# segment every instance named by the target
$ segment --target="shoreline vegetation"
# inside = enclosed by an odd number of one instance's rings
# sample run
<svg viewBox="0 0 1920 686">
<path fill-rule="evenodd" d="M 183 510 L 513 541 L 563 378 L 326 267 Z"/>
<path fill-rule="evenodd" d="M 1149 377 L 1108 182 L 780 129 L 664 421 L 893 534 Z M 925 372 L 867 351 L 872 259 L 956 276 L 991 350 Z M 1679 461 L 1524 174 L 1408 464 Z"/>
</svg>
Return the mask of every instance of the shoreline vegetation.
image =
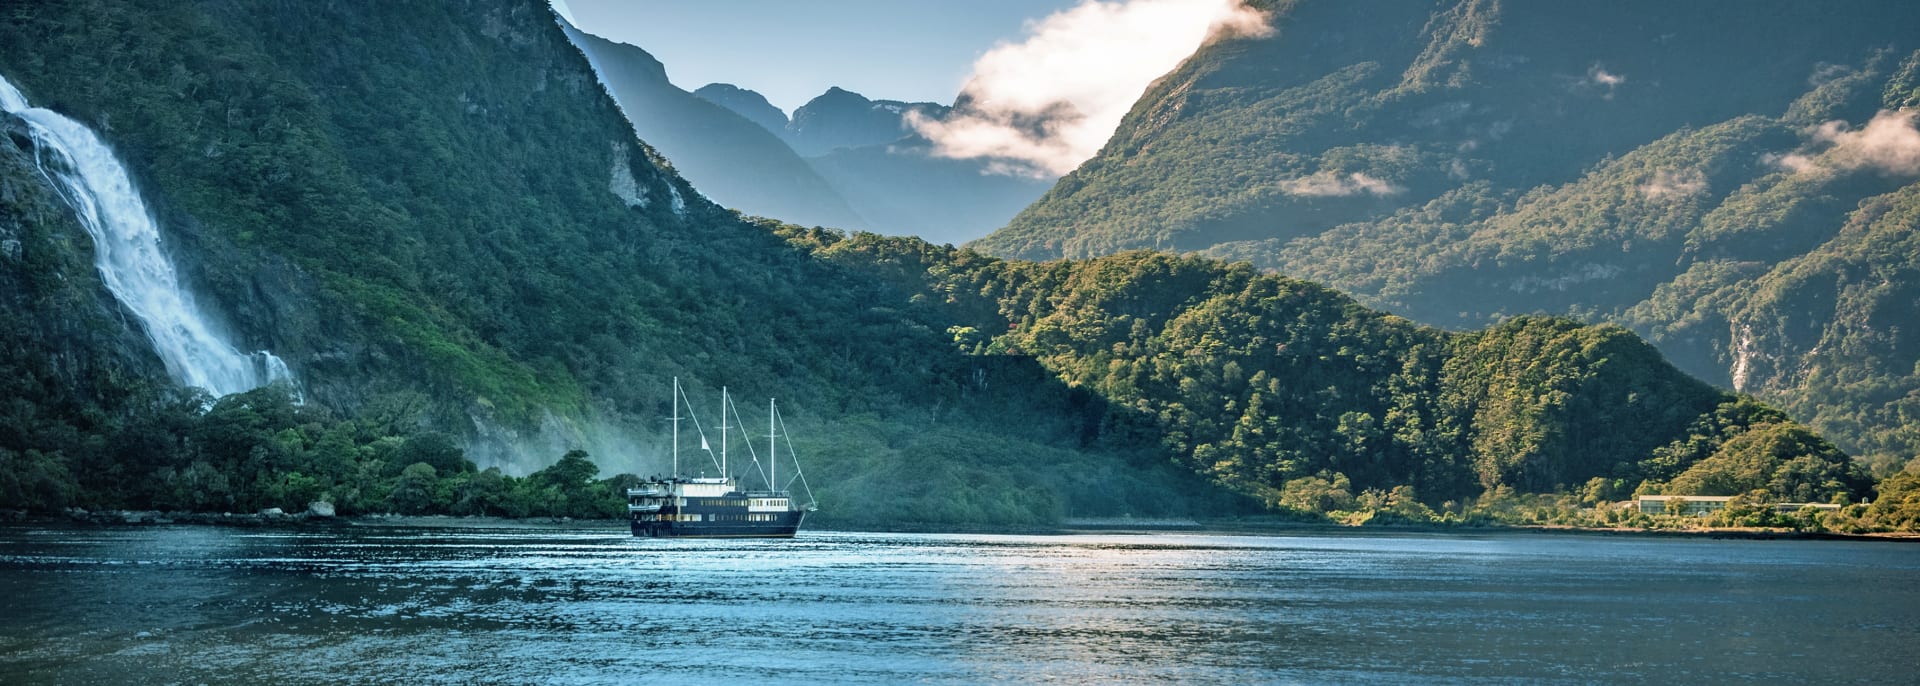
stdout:
<svg viewBox="0 0 1920 686">
<path fill-rule="evenodd" d="M 144 452 L 148 473 L 130 471 L 113 459 L 81 469 L 23 469 L 0 450 L 0 497 L 0 521 L 34 518 L 112 524 L 195 524 L 251 526 L 337 522 L 365 525 L 465 526 L 454 522 L 525 522 L 618 521 L 626 511 L 625 490 L 641 481 L 633 474 L 604 475 L 586 452 L 572 449 L 551 465 L 520 477 L 477 467 L 447 435 L 409 430 L 407 422 L 342 419 L 294 405 L 282 389 L 267 387 L 200 405 L 191 397 L 155 422 L 130 424 L 105 445 Z M 1920 468 L 1892 475 L 1871 490 L 1850 488 L 1819 467 L 1835 462 L 1804 458 L 1803 442 L 1767 439 L 1735 452 L 1681 444 L 1661 452 L 1713 452 L 1713 458 L 1673 460 L 1694 465 L 1666 482 L 1595 478 L 1580 486 L 1550 493 L 1524 493 L 1501 482 L 1476 495 L 1434 502 L 1406 483 L 1387 489 L 1358 487 L 1343 472 L 1288 480 L 1254 501 L 1138 510 L 1139 498 L 1111 498 L 1088 507 L 1034 496 L 1045 507 L 1007 508 L 1009 494 L 970 477 L 952 475 L 959 487 L 897 496 L 887 507 L 844 514 L 827 507 L 808 524 L 817 529 L 1016 533 L 1147 530 L 1481 531 L 1525 528 L 1616 533 L 1697 531 L 1717 535 L 1813 538 L 1920 530 Z M 1664 492 L 1679 497 L 1662 512 L 1645 512 L 1623 499 Z M 1711 513 L 1691 512 L 1684 498 L 1722 494 Z M 12 456 L 46 468 L 46 455 L 30 451 Z M 1694 442 L 1706 446 L 1723 433 L 1701 429 Z M 1222 494 L 1246 483 L 1218 480 Z M 1825 504 L 1783 510 L 1781 502 Z"/>
<path fill-rule="evenodd" d="M 1446 522 L 1384 521 L 1355 524 L 1264 516 L 1220 518 L 1069 518 L 1054 526 L 958 526 L 941 524 L 903 523 L 892 526 L 816 526 L 810 530 L 844 532 L 1019 535 L 1160 534 L 1229 535 L 1322 535 L 1355 536 L 1411 534 L 1560 534 L 1633 537 L 1768 540 L 1893 541 L 1920 543 L 1920 533 L 1895 531 L 1851 532 L 1772 526 L 1712 526 L 1699 523 L 1707 518 L 1690 516 L 1694 523 L 1663 521 L 1655 526 L 1604 526 L 1510 523 L 1486 519 Z M 311 508 L 306 512 L 288 513 L 274 509 L 259 514 L 70 509 L 59 513 L 31 513 L 19 510 L 0 510 L 0 527 L 20 525 L 130 527 L 163 526 L 216 526 L 246 528 L 356 528 L 504 530 L 603 530 L 625 532 L 625 518 L 528 517 L 374 514 L 347 516 L 321 514 L 326 508 Z"/>
</svg>

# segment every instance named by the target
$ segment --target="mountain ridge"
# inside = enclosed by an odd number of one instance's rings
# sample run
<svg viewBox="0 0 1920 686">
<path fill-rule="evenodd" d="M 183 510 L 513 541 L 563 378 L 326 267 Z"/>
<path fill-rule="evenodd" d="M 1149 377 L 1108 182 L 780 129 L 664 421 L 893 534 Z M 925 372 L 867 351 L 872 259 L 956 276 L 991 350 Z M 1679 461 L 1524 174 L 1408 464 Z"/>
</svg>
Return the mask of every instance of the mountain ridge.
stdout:
<svg viewBox="0 0 1920 686">
<path fill-rule="evenodd" d="M 1882 214 L 1904 215 L 1914 171 L 1878 171 L 1861 142 L 1899 133 L 1896 122 L 1920 102 L 1911 95 L 1920 54 L 1905 27 L 1920 18 L 1904 3 L 1857 3 L 1842 13 L 1785 1 L 1740 7 L 1639 3 L 1576 7 L 1464 1 L 1439 3 L 1269 3 L 1275 36 L 1213 42 L 1151 87 L 1100 153 L 1000 231 L 971 245 L 993 254 L 1029 258 L 1096 255 L 1143 247 L 1199 252 L 1333 285 L 1374 306 L 1449 328 L 1473 328 L 1530 312 L 1631 325 L 1691 373 L 1784 404 L 1884 472 L 1920 453 L 1909 426 L 1920 416 L 1920 382 L 1910 377 L 1911 344 L 1890 332 L 1911 330 L 1910 318 L 1874 295 L 1837 310 L 1835 298 L 1872 289 L 1850 275 L 1840 287 L 1816 286 L 1806 264 L 1848 264 L 1889 274 L 1889 293 L 1908 291 L 1907 257 L 1861 251 L 1859 226 Z M 1873 240 L 1900 245 L 1898 222 L 1879 222 Z M 1846 340 L 1852 362 L 1838 363 L 1829 352 Z M 1798 322 L 1782 331 L 1773 318 Z"/>
<path fill-rule="evenodd" d="M 953 109 L 934 103 L 868 99 L 864 96 L 835 86 L 796 110 L 792 121 L 773 117 L 758 92 L 712 83 L 695 92 L 707 91 L 711 101 L 748 118 L 760 117 L 762 126 L 782 137 L 878 231 L 896 235 L 918 235 L 936 243 L 962 243 L 996 227 L 1042 194 L 1052 181 L 996 172 L 993 160 L 952 159 L 941 156 L 935 145 L 908 125 L 909 112 L 939 120 Z"/>
<path fill-rule="evenodd" d="M 567 35 L 586 54 L 642 140 L 658 141 L 658 148 L 681 172 L 724 205 L 736 207 L 750 214 L 788 217 L 806 223 L 860 229 L 868 224 L 835 189 L 777 136 L 734 111 L 676 87 L 668 79 L 665 65 L 643 49 L 594 36 L 562 23 Z"/>
<path fill-rule="evenodd" d="M 770 132 L 778 134 L 783 132 L 788 121 L 787 113 L 769 102 L 760 93 L 731 84 L 721 83 L 711 83 L 692 91 L 693 95 L 726 108 L 754 122 Z"/>
</svg>

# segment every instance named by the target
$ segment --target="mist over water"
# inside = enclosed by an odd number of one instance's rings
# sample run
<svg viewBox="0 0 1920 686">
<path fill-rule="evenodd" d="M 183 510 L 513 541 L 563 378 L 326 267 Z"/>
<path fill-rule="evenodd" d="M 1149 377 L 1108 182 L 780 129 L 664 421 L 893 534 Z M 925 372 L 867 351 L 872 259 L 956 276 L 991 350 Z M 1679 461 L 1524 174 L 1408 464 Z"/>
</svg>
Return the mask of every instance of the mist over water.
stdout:
<svg viewBox="0 0 1920 686">
<path fill-rule="evenodd" d="M 95 250 L 95 264 L 112 295 L 139 318 L 146 333 L 171 375 L 181 383 L 224 395 L 247 390 L 276 381 L 295 381 L 286 363 L 266 350 L 243 354 L 216 332 L 180 283 L 175 267 L 162 248 L 158 224 L 123 166 L 106 143 L 89 128 L 57 112 L 31 106 L 18 89 L 0 75 L 0 108 L 23 119 L 35 144 L 36 164 L 54 185 L 92 239 Z"/>
<path fill-rule="evenodd" d="M 606 529 L 291 529 L 0 527 L 0 682 L 328 683 L 732 683 L 781 679 L 797 683 L 1594 683 L 1599 682 L 1908 683 L 1920 636 L 1920 546 L 1882 543 L 1683 540 L 1556 535 L 1221 536 L 1200 534 L 1035 536 L 804 532 L 792 541 L 634 539 L 614 521 Z"/>
</svg>

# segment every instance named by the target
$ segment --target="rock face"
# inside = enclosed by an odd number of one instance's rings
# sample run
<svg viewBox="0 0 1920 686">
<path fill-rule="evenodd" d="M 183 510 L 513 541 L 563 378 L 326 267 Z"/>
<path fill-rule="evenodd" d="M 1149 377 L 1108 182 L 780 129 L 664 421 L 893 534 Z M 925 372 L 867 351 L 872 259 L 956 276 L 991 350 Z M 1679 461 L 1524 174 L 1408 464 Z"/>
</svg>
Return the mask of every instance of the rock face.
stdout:
<svg viewBox="0 0 1920 686">
<path fill-rule="evenodd" d="M 105 286 L 92 263 L 92 244 L 72 213 L 35 168 L 33 147 L 18 120 L 0 113 L 0 351 L 0 399 L 44 409 L 30 421 L 33 430 L 51 434 L 68 429 L 47 409 L 91 405 L 115 396 L 114 384 L 160 384 L 166 379 L 165 369 L 133 315 L 123 310 Z M 5 504 L 12 507 L 45 507 L 53 503 L 18 502 Z M 18 463 L 9 463 L 9 469 L 23 469 Z"/>
<path fill-rule="evenodd" d="M 332 503 L 324 501 L 315 501 L 309 503 L 306 512 L 309 516 L 323 518 L 330 518 L 336 516 L 335 508 Z"/>
</svg>

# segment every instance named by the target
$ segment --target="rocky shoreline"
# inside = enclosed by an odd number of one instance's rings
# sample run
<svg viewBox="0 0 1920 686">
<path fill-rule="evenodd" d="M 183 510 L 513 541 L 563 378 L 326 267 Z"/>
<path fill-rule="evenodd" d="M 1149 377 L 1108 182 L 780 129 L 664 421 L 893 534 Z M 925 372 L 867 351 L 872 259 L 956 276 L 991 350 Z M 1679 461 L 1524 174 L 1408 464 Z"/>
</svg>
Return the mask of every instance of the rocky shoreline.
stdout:
<svg viewBox="0 0 1920 686">
<path fill-rule="evenodd" d="M 152 510 L 89 510 L 82 508 L 68 508 L 55 513 L 39 513 L 10 509 L 0 509 L 0 524 L 66 524 L 115 526 L 194 525 L 241 527 L 311 527 L 315 526 L 429 528 L 598 528 L 613 527 L 625 532 L 624 520 L 577 520 L 567 517 L 540 517 L 519 519 L 483 516 L 372 514 L 339 517 L 330 503 L 314 502 L 304 511 L 289 513 L 279 508 L 269 508 L 253 513 L 164 511 Z"/>
<path fill-rule="evenodd" d="M 326 502 L 313 502 L 306 510 L 290 514 L 279 508 L 268 508 L 255 513 L 161 511 L 155 510 L 91 510 L 75 507 L 51 514 L 37 514 L 19 510 L 0 509 L 0 522 L 63 522 L 104 525 L 156 525 L 181 524 L 235 526 L 315 525 L 346 524 L 346 520 L 336 517 L 334 506 Z"/>
</svg>

